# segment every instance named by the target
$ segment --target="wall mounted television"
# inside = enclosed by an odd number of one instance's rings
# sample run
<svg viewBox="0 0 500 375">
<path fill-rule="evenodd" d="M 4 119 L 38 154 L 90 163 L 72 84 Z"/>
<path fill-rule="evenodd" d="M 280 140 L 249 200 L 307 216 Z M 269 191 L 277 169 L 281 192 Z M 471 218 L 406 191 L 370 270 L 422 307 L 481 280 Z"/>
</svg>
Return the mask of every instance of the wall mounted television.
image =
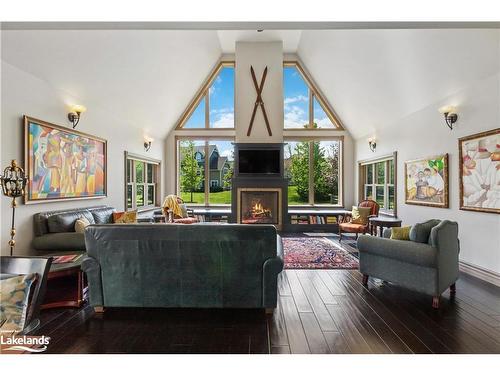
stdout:
<svg viewBox="0 0 500 375">
<path fill-rule="evenodd" d="M 238 152 L 238 170 L 239 174 L 247 175 L 252 174 L 279 175 L 281 174 L 280 161 L 280 149 L 274 149 L 264 150 L 262 149 L 240 149 Z"/>
</svg>

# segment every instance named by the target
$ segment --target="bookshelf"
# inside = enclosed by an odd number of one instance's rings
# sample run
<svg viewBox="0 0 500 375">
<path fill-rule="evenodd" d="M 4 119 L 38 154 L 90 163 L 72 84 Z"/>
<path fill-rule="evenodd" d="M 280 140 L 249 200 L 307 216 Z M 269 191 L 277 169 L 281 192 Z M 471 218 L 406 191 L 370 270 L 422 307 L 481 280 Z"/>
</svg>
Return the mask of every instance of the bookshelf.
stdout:
<svg viewBox="0 0 500 375">
<path fill-rule="evenodd" d="M 314 231 L 321 231 L 338 232 L 338 224 L 349 211 L 342 209 L 327 210 L 313 209 L 288 209 L 288 217 L 283 230 L 291 232 Z"/>
</svg>

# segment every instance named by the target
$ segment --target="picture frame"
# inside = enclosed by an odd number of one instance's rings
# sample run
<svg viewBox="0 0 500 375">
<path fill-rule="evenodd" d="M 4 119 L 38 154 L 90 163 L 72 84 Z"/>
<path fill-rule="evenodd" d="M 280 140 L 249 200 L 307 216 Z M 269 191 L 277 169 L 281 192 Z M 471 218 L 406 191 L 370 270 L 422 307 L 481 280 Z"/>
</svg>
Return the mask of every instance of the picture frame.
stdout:
<svg viewBox="0 0 500 375">
<path fill-rule="evenodd" d="M 500 214 L 500 128 L 499 128 L 463 137 L 458 139 L 459 157 L 459 200 L 460 210 L 493 213 Z"/>
<path fill-rule="evenodd" d="M 449 208 L 449 168 L 448 163 L 449 155 L 446 153 L 438 155 L 407 161 L 405 163 L 405 203 L 408 204 L 425 206 L 443 208 Z"/>
<path fill-rule="evenodd" d="M 28 182 L 24 200 L 26 204 L 45 203 L 52 201 L 59 201 L 102 198 L 107 197 L 107 143 L 105 139 L 24 115 L 23 119 L 24 131 L 25 170 L 28 175 Z"/>
</svg>

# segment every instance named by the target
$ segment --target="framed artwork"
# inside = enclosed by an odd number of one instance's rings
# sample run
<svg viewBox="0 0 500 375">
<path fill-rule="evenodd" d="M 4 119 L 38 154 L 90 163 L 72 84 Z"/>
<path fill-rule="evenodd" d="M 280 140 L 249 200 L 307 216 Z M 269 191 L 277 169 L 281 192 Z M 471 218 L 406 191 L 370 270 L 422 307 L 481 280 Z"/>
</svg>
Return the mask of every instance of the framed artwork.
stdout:
<svg viewBox="0 0 500 375">
<path fill-rule="evenodd" d="M 107 141 L 103 139 L 29 117 L 24 115 L 25 147 L 25 169 L 28 175 L 28 184 L 26 192 L 25 203 L 32 203 L 63 200 L 85 199 L 107 197 Z"/>
<path fill-rule="evenodd" d="M 448 208 L 449 204 L 448 197 L 448 153 L 436 156 L 415 160 L 405 162 L 405 203 L 409 204 L 429 206 L 444 208 Z"/>
<path fill-rule="evenodd" d="M 459 152 L 460 168 L 459 172 L 460 202 L 460 210 L 467 210 L 494 213 L 500 214 L 500 128 L 464 137 L 459 139 Z"/>
</svg>

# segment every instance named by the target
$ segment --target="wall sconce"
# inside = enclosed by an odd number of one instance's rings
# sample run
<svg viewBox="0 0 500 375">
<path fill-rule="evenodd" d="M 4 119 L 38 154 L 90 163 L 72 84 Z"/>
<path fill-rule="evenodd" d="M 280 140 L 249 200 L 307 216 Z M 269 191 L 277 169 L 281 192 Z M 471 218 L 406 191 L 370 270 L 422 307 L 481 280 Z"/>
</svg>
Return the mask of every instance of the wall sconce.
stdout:
<svg viewBox="0 0 500 375">
<path fill-rule="evenodd" d="M 154 140 L 155 139 L 145 136 L 144 137 L 144 148 L 147 153 L 150 150 L 152 143 Z"/>
<path fill-rule="evenodd" d="M 70 111 L 68 114 L 68 118 L 69 120 L 72 124 L 72 128 L 75 129 L 75 128 L 78 124 L 82 113 L 86 111 L 86 107 L 82 105 L 72 105 Z"/>
<path fill-rule="evenodd" d="M 375 138 L 369 138 L 368 141 L 369 147 L 372 152 L 375 152 L 376 150 L 376 145 L 377 147 L 376 140 Z"/>
<path fill-rule="evenodd" d="M 458 117 L 457 112 L 457 108 L 454 106 L 449 105 L 439 108 L 439 112 L 443 114 L 444 114 L 445 121 L 450 130 L 453 130 L 453 124 L 457 121 Z"/>
</svg>

